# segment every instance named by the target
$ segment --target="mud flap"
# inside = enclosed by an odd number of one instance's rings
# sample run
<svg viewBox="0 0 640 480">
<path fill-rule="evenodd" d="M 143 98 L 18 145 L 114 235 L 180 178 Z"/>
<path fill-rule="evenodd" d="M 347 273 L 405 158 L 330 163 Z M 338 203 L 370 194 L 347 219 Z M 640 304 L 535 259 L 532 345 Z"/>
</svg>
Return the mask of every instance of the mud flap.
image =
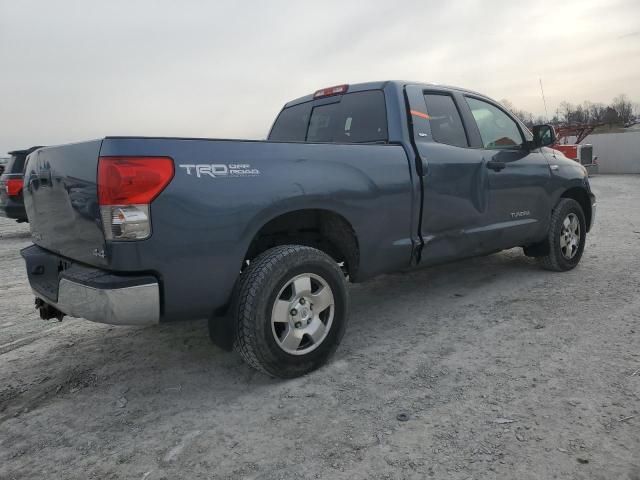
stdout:
<svg viewBox="0 0 640 480">
<path fill-rule="evenodd" d="M 208 328 L 210 340 L 217 346 L 226 351 L 232 351 L 233 349 L 235 321 L 228 310 L 225 314 L 221 315 L 212 314 L 208 320 Z"/>
</svg>

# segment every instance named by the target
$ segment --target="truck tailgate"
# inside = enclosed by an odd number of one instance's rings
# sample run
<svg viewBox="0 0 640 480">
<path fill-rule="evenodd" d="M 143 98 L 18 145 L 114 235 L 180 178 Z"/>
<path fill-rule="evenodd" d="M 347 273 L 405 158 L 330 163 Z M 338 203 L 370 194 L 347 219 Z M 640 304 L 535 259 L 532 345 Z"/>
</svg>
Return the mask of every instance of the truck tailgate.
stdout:
<svg viewBox="0 0 640 480">
<path fill-rule="evenodd" d="M 97 194 L 97 168 L 101 144 L 101 140 L 44 148 L 32 153 L 28 158 L 25 174 L 24 200 L 34 243 L 58 254 L 90 265 L 105 266 L 108 262 L 105 253 L 105 239 L 101 223 Z"/>
</svg>

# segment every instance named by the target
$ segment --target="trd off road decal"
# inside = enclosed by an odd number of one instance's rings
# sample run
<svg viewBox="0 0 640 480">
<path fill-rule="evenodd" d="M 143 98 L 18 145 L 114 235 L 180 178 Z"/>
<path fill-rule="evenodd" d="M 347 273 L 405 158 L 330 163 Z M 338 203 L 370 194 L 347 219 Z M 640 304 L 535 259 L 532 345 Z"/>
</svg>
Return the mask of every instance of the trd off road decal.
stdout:
<svg viewBox="0 0 640 480">
<path fill-rule="evenodd" d="M 180 164 L 179 167 L 186 170 L 187 175 L 194 175 L 199 178 L 206 176 L 213 178 L 226 177 L 248 177 L 260 175 L 260 171 L 255 168 L 251 168 L 251 164 Z"/>
</svg>

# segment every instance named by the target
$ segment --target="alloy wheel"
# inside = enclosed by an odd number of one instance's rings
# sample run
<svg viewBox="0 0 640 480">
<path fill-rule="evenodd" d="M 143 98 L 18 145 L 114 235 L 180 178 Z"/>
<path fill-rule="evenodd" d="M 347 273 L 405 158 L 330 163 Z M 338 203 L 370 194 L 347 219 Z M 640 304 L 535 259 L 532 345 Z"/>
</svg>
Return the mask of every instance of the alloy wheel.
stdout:
<svg viewBox="0 0 640 480">
<path fill-rule="evenodd" d="M 309 353 L 317 348 L 324 340 L 328 334 L 332 325 L 335 307 L 335 299 L 330 286 L 320 275 L 305 273 L 296 276 L 285 283 L 277 296 L 272 309 L 271 320 L 272 332 L 275 340 L 279 347 L 288 354 L 301 355 Z"/>
<path fill-rule="evenodd" d="M 580 238 L 581 236 L 579 219 L 575 213 L 569 213 L 563 221 L 560 234 L 560 247 L 563 257 L 570 260 L 570 259 L 574 258 L 578 251 L 580 244 Z"/>
</svg>

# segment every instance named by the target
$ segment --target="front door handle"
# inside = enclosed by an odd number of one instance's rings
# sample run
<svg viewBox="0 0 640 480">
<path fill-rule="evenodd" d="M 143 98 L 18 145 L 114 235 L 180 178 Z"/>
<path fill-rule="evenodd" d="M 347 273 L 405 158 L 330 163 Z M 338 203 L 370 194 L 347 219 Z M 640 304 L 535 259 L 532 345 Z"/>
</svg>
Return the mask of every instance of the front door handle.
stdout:
<svg viewBox="0 0 640 480">
<path fill-rule="evenodd" d="M 497 172 L 498 172 L 506 167 L 506 163 L 501 161 L 491 160 L 486 163 L 487 168 L 491 169 Z"/>
</svg>

